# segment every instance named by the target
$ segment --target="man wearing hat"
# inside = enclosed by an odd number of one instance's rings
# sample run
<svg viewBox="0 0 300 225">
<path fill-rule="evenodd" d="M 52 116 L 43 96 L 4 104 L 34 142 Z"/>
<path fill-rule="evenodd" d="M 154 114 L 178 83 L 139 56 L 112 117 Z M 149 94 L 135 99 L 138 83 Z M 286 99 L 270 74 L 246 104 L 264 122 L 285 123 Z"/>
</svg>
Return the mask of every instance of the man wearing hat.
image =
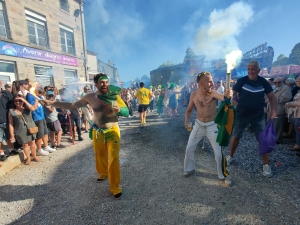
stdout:
<svg viewBox="0 0 300 225">
<path fill-rule="evenodd" d="M 119 160 L 120 142 L 120 132 L 118 124 L 118 116 L 126 116 L 130 115 L 128 109 L 120 96 L 120 88 L 108 84 L 108 76 L 102 72 L 94 76 L 94 83 L 98 90 L 97 93 L 88 93 L 80 99 L 74 102 L 69 103 L 67 102 L 59 102 L 44 100 L 47 105 L 52 105 L 55 107 L 72 110 L 86 106 L 88 103 L 92 108 L 94 112 L 92 127 L 90 131 L 90 138 L 92 138 L 96 164 L 96 169 L 98 173 L 98 177 L 97 182 L 102 182 L 108 178 L 110 185 L 110 191 L 117 200 L 122 196 L 122 189 L 120 185 L 120 164 Z"/>
</svg>

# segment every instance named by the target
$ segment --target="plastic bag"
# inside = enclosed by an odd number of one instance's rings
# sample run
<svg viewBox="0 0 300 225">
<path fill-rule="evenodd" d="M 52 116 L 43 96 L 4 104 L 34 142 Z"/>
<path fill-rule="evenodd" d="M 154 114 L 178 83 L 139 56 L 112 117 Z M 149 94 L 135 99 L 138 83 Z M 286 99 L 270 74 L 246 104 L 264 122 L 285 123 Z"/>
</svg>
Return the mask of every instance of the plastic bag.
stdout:
<svg viewBox="0 0 300 225">
<path fill-rule="evenodd" d="M 277 138 L 276 135 L 274 125 L 274 119 L 270 119 L 266 126 L 264 130 L 260 132 L 258 140 L 259 144 L 259 154 L 262 155 L 269 153 L 273 151 L 275 147 Z"/>
</svg>

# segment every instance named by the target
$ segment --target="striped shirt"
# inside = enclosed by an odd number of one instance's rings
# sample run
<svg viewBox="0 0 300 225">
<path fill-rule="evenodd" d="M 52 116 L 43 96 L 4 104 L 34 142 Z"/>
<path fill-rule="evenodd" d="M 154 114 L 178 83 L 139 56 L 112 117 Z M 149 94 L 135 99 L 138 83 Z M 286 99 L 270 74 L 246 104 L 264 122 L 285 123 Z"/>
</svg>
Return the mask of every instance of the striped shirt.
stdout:
<svg viewBox="0 0 300 225">
<path fill-rule="evenodd" d="M 264 78 L 259 76 L 258 77 L 256 81 L 250 80 L 248 76 L 244 77 L 240 78 L 234 86 L 233 89 L 234 91 L 238 92 L 238 96 L 237 115 L 254 115 L 263 116 L 265 103 L 265 99 L 264 98 L 265 94 L 268 94 L 274 90 L 272 88 L 268 81 Z"/>
</svg>

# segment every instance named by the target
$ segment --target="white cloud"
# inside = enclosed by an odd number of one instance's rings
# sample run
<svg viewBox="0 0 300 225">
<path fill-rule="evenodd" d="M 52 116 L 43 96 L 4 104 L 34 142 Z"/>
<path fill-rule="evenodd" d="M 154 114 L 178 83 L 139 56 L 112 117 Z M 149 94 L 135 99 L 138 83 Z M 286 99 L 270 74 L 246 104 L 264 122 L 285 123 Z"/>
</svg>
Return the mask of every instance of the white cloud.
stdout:
<svg viewBox="0 0 300 225">
<path fill-rule="evenodd" d="M 248 24 L 252 21 L 253 11 L 251 5 L 243 2 L 236 2 L 229 6 L 228 8 L 219 10 L 214 10 L 210 13 L 209 18 L 209 22 L 206 24 L 202 24 L 199 28 L 195 38 L 196 51 L 207 56 L 207 58 L 222 58 L 231 51 L 239 49 L 238 44 L 236 38 Z"/>
<path fill-rule="evenodd" d="M 127 42 L 139 40 L 145 27 L 144 23 L 140 19 L 140 15 L 134 12 L 125 11 L 117 7 L 113 7 L 107 10 L 105 6 L 106 4 L 105 0 L 95 0 L 91 6 L 88 10 L 89 21 L 94 22 L 87 25 L 94 28 L 89 30 L 95 30 L 98 37 L 96 35 L 87 33 L 87 35 L 94 35 L 93 39 L 93 43 L 88 43 L 91 51 L 102 52 L 106 52 L 108 53 L 106 57 L 110 57 L 111 58 L 115 55 L 123 54 L 127 56 L 130 50 L 128 46 Z M 98 56 L 101 58 L 101 55 Z"/>
</svg>

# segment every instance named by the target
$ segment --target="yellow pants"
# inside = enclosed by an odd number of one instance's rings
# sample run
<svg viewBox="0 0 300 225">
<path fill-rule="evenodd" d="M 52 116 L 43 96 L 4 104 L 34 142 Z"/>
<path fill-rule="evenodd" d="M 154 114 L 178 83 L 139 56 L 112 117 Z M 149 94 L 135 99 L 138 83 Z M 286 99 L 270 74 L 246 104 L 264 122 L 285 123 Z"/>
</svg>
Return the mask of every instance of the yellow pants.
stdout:
<svg viewBox="0 0 300 225">
<path fill-rule="evenodd" d="M 114 126 L 104 131 L 99 131 L 93 130 L 93 144 L 95 157 L 96 169 L 100 179 L 101 178 L 104 179 L 108 177 L 110 184 L 110 192 L 114 195 L 122 192 L 120 185 L 120 178 L 121 180 L 120 171 L 119 153 L 120 149 L 120 131 L 118 126 Z"/>
</svg>

